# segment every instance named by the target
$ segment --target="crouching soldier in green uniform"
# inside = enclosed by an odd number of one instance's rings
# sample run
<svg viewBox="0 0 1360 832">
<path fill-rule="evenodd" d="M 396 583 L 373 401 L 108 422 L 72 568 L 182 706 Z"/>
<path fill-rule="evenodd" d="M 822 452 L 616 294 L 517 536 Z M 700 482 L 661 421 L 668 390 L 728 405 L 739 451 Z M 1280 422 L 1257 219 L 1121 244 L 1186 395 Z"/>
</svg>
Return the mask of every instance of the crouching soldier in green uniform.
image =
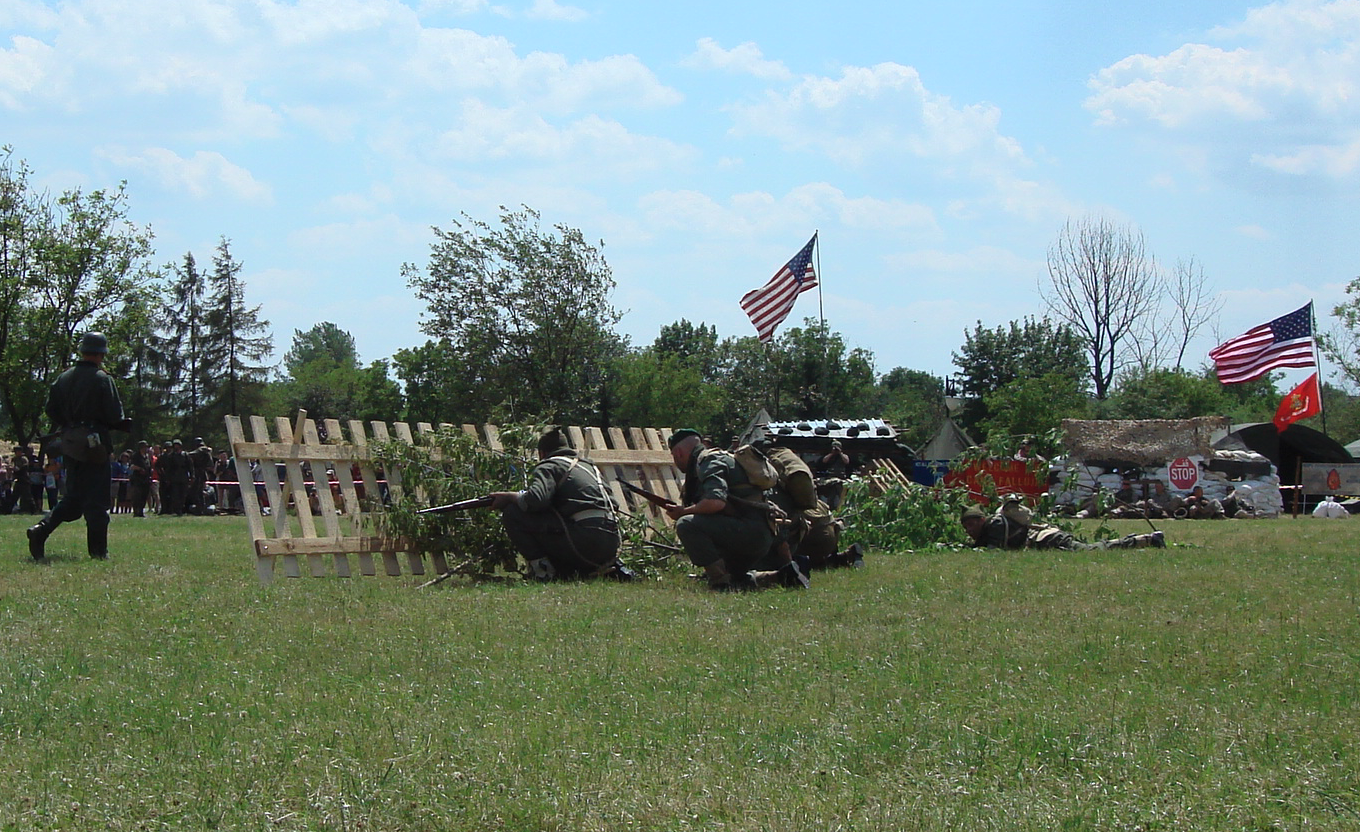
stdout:
<svg viewBox="0 0 1360 832">
<path fill-rule="evenodd" d="M 818 497 L 816 483 L 810 466 L 791 450 L 771 443 L 766 439 L 753 443 L 769 460 L 779 474 L 779 485 L 770 492 L 770 499 L 791 519 L 781 532 L 777 544 L 787 547 L 800 568 L 822 569 L 843 566 L 863 566 L 862 547 L 857 543 L 844 553 L 839 551 L 840 535 L 844 528 L 843 522 L 833 516 L 827 504 Z"/>
<path fill-rule="evenodd" d="M 684 505 L 667 507 L 666 512 L 676 523 L 676 534 L 693 564 L 702 568 L 710 587 L 716 589 L 750 589 L 756 586 L 755 570 L 784 568 L 791 572 L 797 568 L 794 563 L 778 564 L 770 559 L 775 538 L 763 490 L 752 483 L 732 454 L 724 450 L 704 448 L 698 431 L 684 429 L 675 432 L 668 441 L 674 463 L 685 474 Z"/>
<path fill-rule="evenodd" d="M 513 545 L 525 559 L 534 577 L 540 580 L 603 577 L 628 580 L 634 576 L 617 559 L 621 543 L 614 503 L 605 488 L 598 470 L 570 447 L 559 429 L 552 429 L 540 438 L 537 449 L 541 462 L 531 471 L 528 487 L 521 492 L 494 492 L 492 508 L 501 511 L 502 522 Z"/>
<path fill-rule="evenodd" d="M 1027 516 L 1028 510 L 1013 501 L 1007 501 L 990 517 L 977 504 L 962 511 L 961 522 L 966 532 L 978 548 L 1087 550 L 1093 549 L 1165 547 L 1163 533 L 1159 531 L 1148 534 L 1129 535 L 1122 538 L 1092 543 L 1081 541 L 1070 534 L 1050 525 L 1031 522 Z"/>
</svg>

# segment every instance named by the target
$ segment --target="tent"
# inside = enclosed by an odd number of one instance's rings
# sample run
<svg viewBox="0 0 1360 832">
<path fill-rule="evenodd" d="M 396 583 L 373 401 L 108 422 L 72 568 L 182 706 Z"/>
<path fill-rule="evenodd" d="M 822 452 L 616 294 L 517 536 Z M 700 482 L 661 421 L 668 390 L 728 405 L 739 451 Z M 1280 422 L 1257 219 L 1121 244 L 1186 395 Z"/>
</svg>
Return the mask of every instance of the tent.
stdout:
<svg viewBox="0 0 1360 832">
<path fill-rule="evenodd" d="M 1281 434 L 1272 422 L 1250 424 L 1234 425 L 1228 434 L 1214 443 L 1214 448 L 1222 450 L 1252 450 L 1268 459 L 1277 467 L 1282 484 L 1297 484 L 1300 462 L 1347 463 L 1356 461 L 1345 447 L 1321 432 L 1298 424 L 1291 425 Z"/>
<path fill-rule="evenodd" d="M 953 459 L 966 450 L 976 444 L 954 420 L 946 418 L 933 438 L 922 448 L 918 452 L 917 457 L 922 460 L 949 460 Z"/>
</svg>

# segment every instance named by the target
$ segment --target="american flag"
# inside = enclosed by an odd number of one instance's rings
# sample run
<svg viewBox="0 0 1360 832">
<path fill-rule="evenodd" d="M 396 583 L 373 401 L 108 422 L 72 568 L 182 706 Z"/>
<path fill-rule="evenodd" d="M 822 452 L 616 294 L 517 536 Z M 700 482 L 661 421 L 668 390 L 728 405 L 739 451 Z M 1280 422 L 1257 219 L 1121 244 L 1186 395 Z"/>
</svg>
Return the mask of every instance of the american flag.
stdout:
<svg viewBox="0 0 1360 832">
<path fill-rule="evenodd" d="M 741 305 L 756 328 L 760 342 L 772 341 L 775 328 L 783 322 L 792 309 L 798 295 L 818 285 L 811 254 L 818 238 L 815 233 L 808 243 L 761 288 L 747 293 L 741 300 Z"/>
<path fill-rule="evenodd" d="M 1315 367 L 1314 344 L 1312 333 L 1312 301 L 1293 312 L 1252 329 L 1241 335 L 1227 341 L 1210 351 L 1209 356 L 1214 362 L 1219 381 L 1225 384 L 1240 383 L 1255 380 L 1275 369 L 1288 367 L 1301 368 Z"/>
</svg>

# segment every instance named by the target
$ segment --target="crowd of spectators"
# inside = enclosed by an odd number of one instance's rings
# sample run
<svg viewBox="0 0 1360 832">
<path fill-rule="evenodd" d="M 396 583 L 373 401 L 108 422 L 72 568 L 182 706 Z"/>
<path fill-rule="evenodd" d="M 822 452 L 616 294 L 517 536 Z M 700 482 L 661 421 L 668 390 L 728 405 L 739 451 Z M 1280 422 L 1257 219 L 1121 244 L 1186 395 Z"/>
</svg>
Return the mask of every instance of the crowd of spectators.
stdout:
<svg viewBox="0 0 1360 832">
<path fill-rule="evenodd" d="M 189 451 L 179 438 L 157 444 L 141 441 L 119 453 L 111 464 L 110 491 L 112 512 L 144 517 L 147 511 L 164 515 L 240 513 L 243 509 L 234 462 L 226 450 L 216 453 L 199 438 L 195 438 Z M 41 514 L 55 506 L 61 492 L 64 473 L 60 457 L 30 445 L 20 445 L 8 456 L 0 457 L 0 513 Z"/>
</svg>

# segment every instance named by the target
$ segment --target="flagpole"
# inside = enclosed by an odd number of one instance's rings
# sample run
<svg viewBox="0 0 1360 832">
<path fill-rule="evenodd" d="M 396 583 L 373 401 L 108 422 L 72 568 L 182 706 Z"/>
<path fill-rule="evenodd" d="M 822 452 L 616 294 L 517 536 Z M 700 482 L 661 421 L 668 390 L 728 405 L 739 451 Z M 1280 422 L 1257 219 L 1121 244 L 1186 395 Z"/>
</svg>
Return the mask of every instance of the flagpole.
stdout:
<svg viewBox="0 0 1360 832">
<path fill-rule="evenodd" d="M 819 230 L 814 230 L 814 255 L 816 267 L 819 309 L 819 317 L 821 325 L 823 354 L 822 359 L 822 390 L 824 401 L 824 419 L 830 420 L 829 362 L 828 335 L 824 311 L 822 283 L 823 275 L 820 263 L 820 241 Z"/>
<path fill-rule="evenodd" d="M 1318 333 L 1315 307 L 1312 300 L 1310 300 L 1310 318 L 1313 335 L 1313 346 L 1315 369 L 1318 379 L 1318 399 L 1322 424 L 1322 432 L 1327 435 L 1327 410 L 1323 393 L 1320 356 L 1320 350 L 1318 344 Z"/>
</svg>

